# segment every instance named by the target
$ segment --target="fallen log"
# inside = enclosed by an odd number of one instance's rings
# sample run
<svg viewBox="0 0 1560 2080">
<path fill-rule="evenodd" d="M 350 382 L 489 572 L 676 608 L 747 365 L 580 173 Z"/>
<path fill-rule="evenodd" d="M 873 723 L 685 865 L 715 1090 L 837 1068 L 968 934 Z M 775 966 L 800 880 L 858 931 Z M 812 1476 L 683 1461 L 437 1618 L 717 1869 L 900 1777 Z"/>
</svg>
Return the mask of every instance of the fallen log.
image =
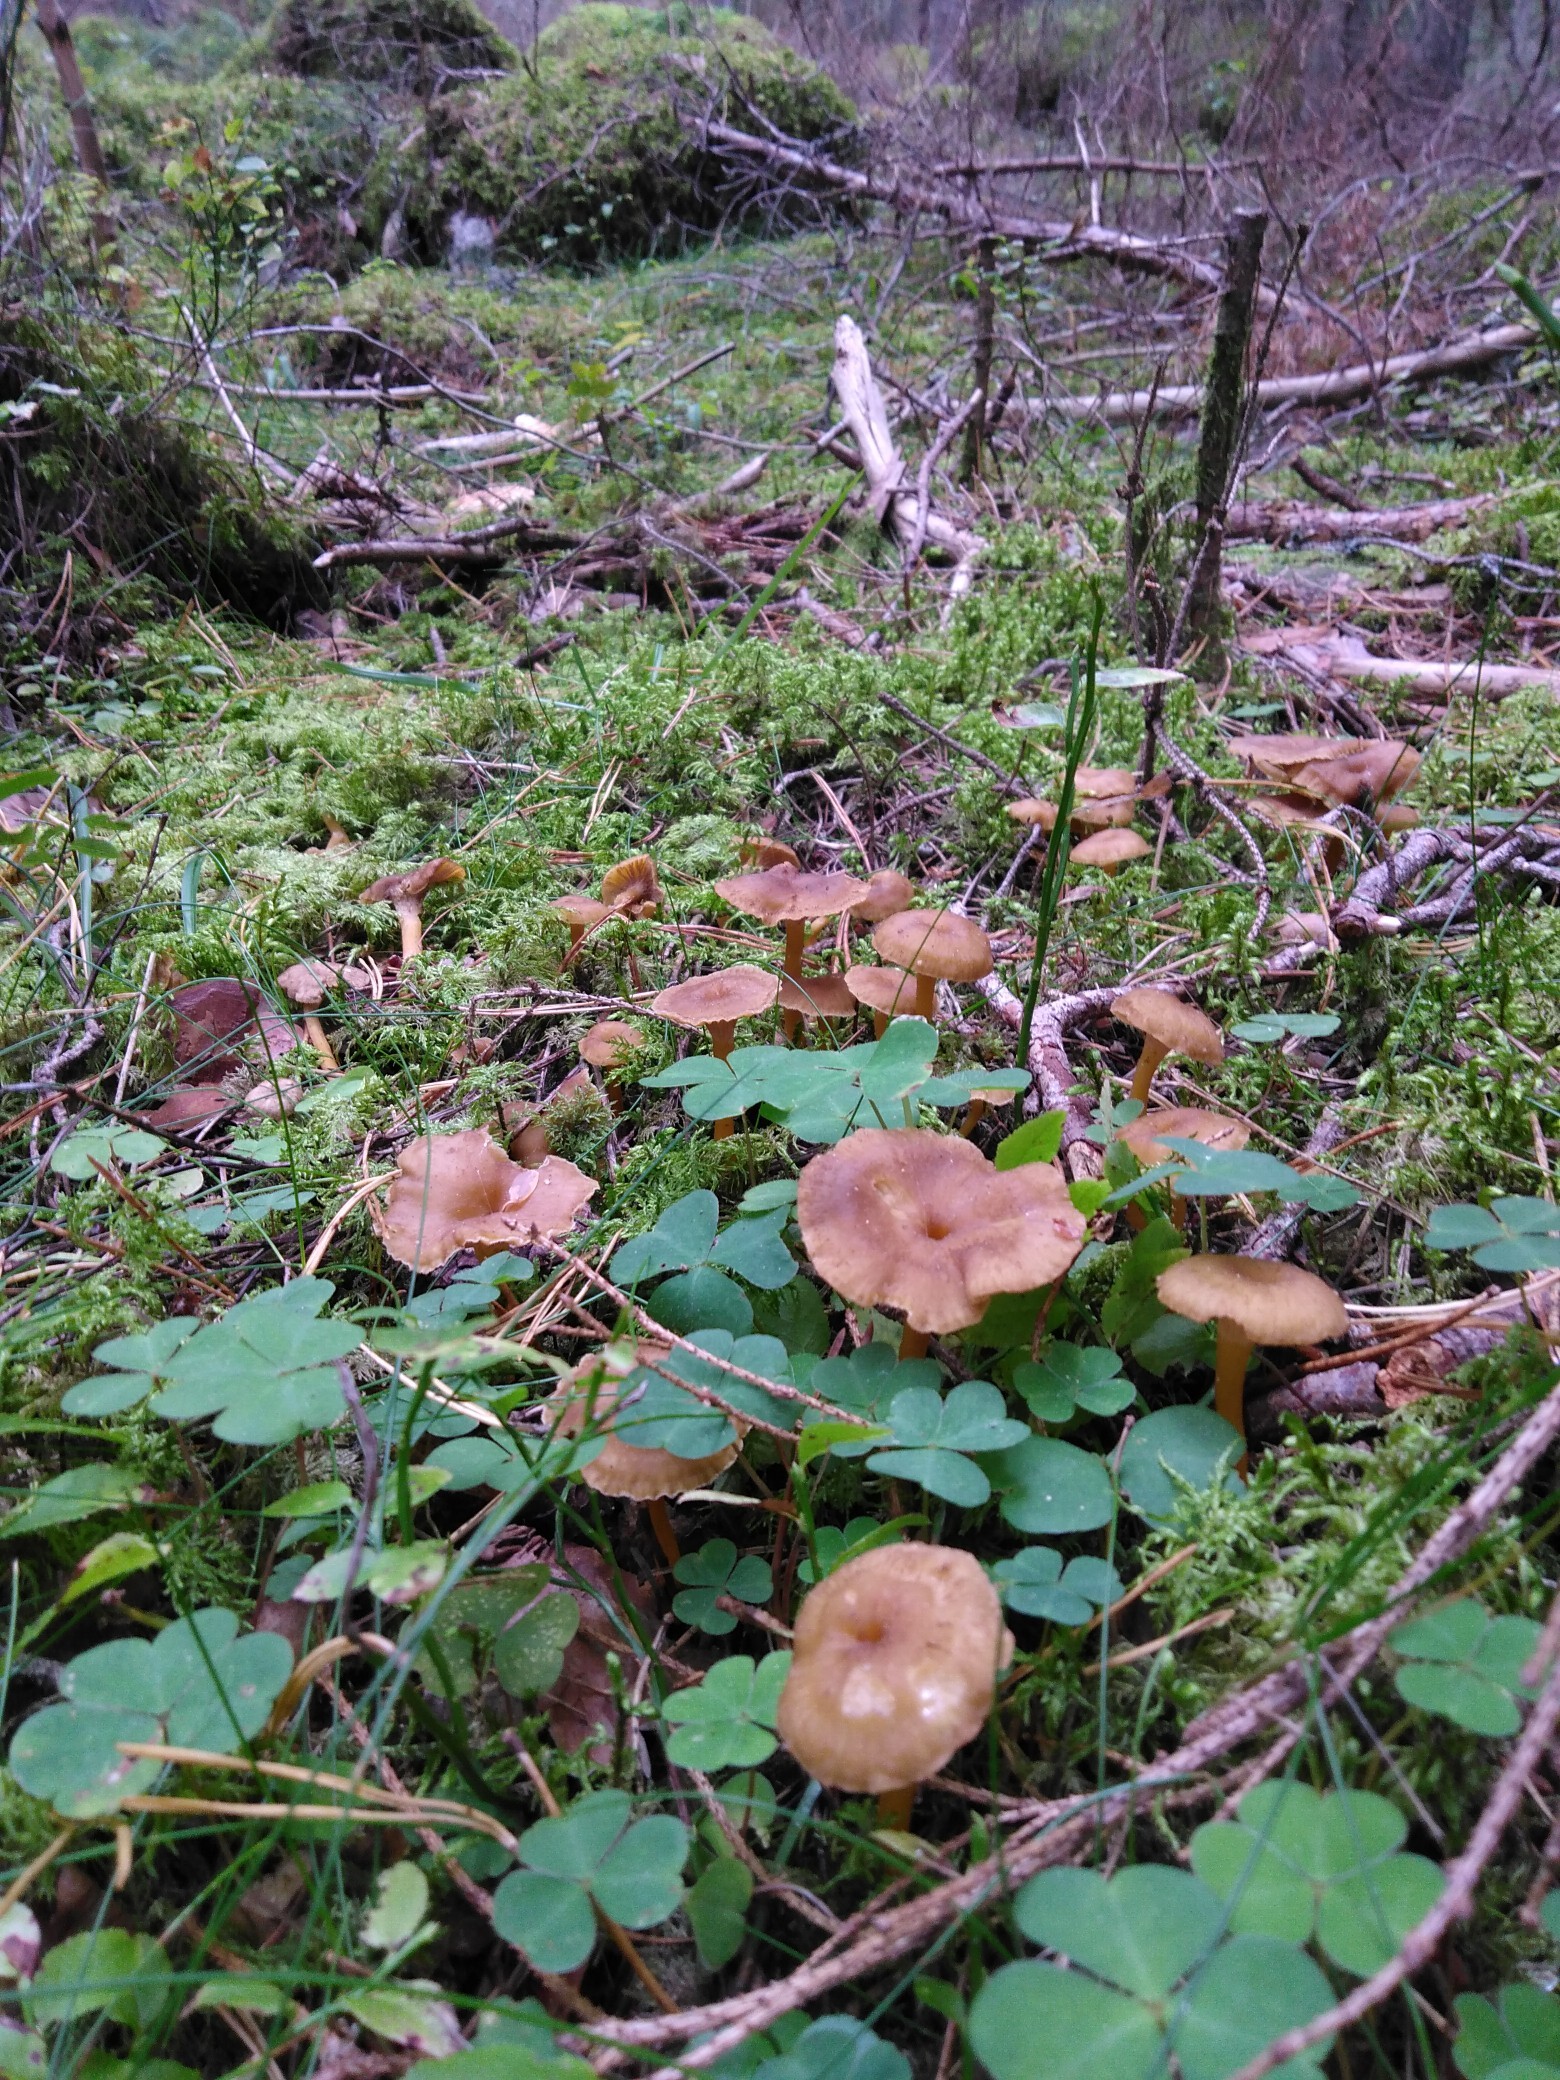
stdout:
<svg viewBox="0 0 1560 2080">
<path fill-rule="evenodd" d="M 1241 638 L 1244 652 L 1281 664 L 1287 661 L 1300 672 L 1322 678 L 1337 677 L 1360 683 L 1407 684 L 1422 692 L 1444 696 L 1458 690 L 1476 691 L 1482 698 L 1498 698 L 1527 688 L 1560 689 L 1560 670 L 1525 665 L 1499 664 L 1478 660 L 1439 660 L 1380 657 L 1370 652 L 1359 637 L 1320 627 L 1295 627 L 1261 631 Z"/>
<path fill-rule="evenodd" d="M 1332 542 L 1366 538 L 1383 538 L 1417 543 L 1442 530 L 1464 524 L 1471 517 L 1497 504 L 1494 493 L 1425 501 L 1410 506 L 1389 508 L 1339 508 L 1286 499 L 1241 502 L 1231 506 L 1225 530 L 1226 540 L 1260 540 L 1276 545 L 1300 542 Z"/>
</svg>

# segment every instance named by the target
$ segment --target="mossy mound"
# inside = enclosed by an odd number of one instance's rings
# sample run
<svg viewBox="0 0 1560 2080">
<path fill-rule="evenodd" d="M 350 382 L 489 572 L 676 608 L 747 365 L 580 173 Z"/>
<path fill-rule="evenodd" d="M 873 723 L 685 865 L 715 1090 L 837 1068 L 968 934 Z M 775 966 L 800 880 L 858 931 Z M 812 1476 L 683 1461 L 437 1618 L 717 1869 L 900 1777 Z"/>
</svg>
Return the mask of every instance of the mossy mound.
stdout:
<svg viewBox="0 0 1560 2080">
<path fill-rule="evenodd" d="M 447 226 L 456 213 L 488 220 L 499 256 L 586 265 L 673 252 L 721 227 L 792 229 L 817 219 L 818 203 L 805 197 L 762 198 L 733 187 L 726 165 L 697 141 L 696 120 L 701 115 L 759 129 L 767 122 L 794 138 L 830 141 L 835 151 L 849 156 L 855 111 L 830 78 L 751 21 L 724 10 L 640 10 L 621 5 L 587 4 L 544 32 L 528 65 L 503 79 L 436 97 L 428 107 L 427 176 L 409 208 L 409 225 L 419 247 L 430 256 L 443 250 Z"/>
<path fill-rule="evenodd" d="M 284 0 L 270 28 L 270 60 L 283 71 L 309 78 L 352 79 L 423 97 L 463 75 L 508 71 L 516 64 L 516 54 L 469 0 Z"/>
</svg>

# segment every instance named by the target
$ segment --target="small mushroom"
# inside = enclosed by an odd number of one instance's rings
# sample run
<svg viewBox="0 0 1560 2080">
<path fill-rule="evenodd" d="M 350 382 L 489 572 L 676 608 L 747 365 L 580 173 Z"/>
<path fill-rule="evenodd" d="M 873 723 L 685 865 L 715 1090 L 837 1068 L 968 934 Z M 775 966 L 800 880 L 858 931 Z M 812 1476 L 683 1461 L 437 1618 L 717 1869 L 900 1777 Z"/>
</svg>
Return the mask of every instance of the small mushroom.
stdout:
<svg viewBox="0 0 1560 2080">
<path fill-rule="evenodd" d="M 990 973 L 993 965 L 989 938 L 973 921 L 952 911 L 915 910 L 898 913 L 882 921 L 873 931 L 873 946 L 885 961 L 909 971 L 917 980 L 915 1015 L 931 1022 L 935 1020 L 935 986 L 937 979 L 968 982 Z"/>
<path fill-rule="evenodd" d="M 637 855 L 609 867 L 601 883 L 601 901 L 613 911 L 638 919 L 654 918 L 663 898 L 655 863 L 648 855 Z"/>
<path fill-rule="evenodd" d="M 744 864 L 760 872 L 782 865 L 788 865 L 800 871 L 802 862 L 794 849 L 783 842 L 767 836 L 744 842 L 740 850 L 740 858 Z"/>
<path fill-rule="evenodd" d="M 1144 1112 L 1119 1130 L 1118 1136 L 1145 1169 L 1173 1160 L 1178 1152 L 1166 1145 L 1169 1138 L 1190 1139 L 1211 1150 L 1237 1152 L 1246 1148 L 1252 1131 L 1246 1122 L 1197 1107 L 1164 1107 Z M 1186 1221 L 1186 1200 L 1171 1188 L 1170 1195 L 1171 1218 L 1178 1229 L 1184 1229 Z M 1135 1227 L 1142 1223 L 1130 1219 L 1134 1208 L 1129 1208 L 1129 1223 Z"/>
<path fill-rule="evenodd" d="M 423 863 L 400 874 L 382 877 L 363 890 L 358 899 L 362 903 L 388 901 L 394 909 L 400 925 L 403 961 L 418 955 L 423 947 L 422 911 L 424 898 L 432 887 L 464 881 L 465 869 L 456 862 L 442 857 Z"/>
<path fill-rule="evenodd" d="M 1128 768 L 1096 768 L 1082 763 L 1076 768 L 1074 780 L 1074 793 L 1079 800 L 1096 800 L 1133 796 L 1137 787 L 1137 774 Z"/>
<path fill-rule="evenodd" d="M 846 971 L 844 980 L 855 1002 L 870 1009 L 873 1015 L 875 1036 L 881 1039 L 892 1017 L 913 1015 L 918 983 L 906 970 L 888 965 L 880 966 L 854 965 Z"/>
<path fill-rule="evenodd" d="M 1244 1437 L 1244 1382 L 1251 1355 L 1256 1346 L 1307 1346 L 1343 1336 L 1348 1328 L 1347 1311 L 1339 1294 L 1321 1279 L 1295 1265 L 1239 1256 L 1194 1255 L 1167 1269 L 1157 1280 L 1158 1298 L 1168 1310 L 1196 1322 L 1216 1324 L 1215 1407 Z"/>
<path fill-rule="evenodd" d="M 481 1256 L 523 1244 L 534 1237 L 564 1234 L 597 1189 L 597 1184 L 570 1162 L 548 1155 L 534 1168 L 514 1164 L 484 1129 L 469 1129 L 450 1134 L 421 1136 L 402 1151 L 377 1225 L 385 1246 L 398 1261 L 421 1273 L 434 1271 L 459 1249 L 471 1247 Z"/>
<path fill-rule="evenodd" d="M 305 1093 L 305 1086 L 295 1078 L 282 1078 L 274 1083 L 267 1081 L 256 1084 L 246 1095 L 243 1102 L 245 1111 L 260 1117 L 276 1121 L 292 1116 Z"/>
<path fill-rule="evenodd" d="M 1219 1064 L 1224 1060 L 1223 1040 L 1217 1027 L 1196 1007 L 1162 989 L 1142 988 L 1129 990 L 1114 998 L 1110 1015 L 1144 1034 L 1144 1046 L 1129 1089 L 1130 1098 L 1146 1103 L 1153 1076 L 1162 1061 L 1172 1052 L 1186 1055 L 1207 1065 Z"/>
<path fill-rule="evenodd" d="M 727 1060 L 734 1045 L 736 1021 L 758 1015 L 774 1006 L 780 985 L 774 976 L 749 964 L 739 964 L 665 988 L 651 1003 L 651 1012 L 682 1026 L 708 1029 L 715 1058 Z M 728 1138 L 734 1130 L 731 1119 L 714 1121 L 713 1138 Z"/>
<path fill-rule="evenodd" d="M 277 986 L 292 1005 L 303 1013 L 304 1030 L 324 1069 L 333 1073 L 339 1071 L 339 1064 L 317 1013 L 326 1000 L 328 992 L 339 980 L 339 970 L 330 962 L 302 960 L 282 970 L 276 978 Z"/>
<path fill-rule="evenodd" d="M 843 871 L 809 873 L 783 863 L 760 872 L 727 878 L 714 884 L 718 893 L 733 907 L 771 926 L 784 926 L 785 936 L 783 972 L 800 980 L 807 922 L 835 916 L 852 908 L 867 896 L 867 884 Z"/>
<path fill-rule="evenodd" d="M 549 906 L 553 913 L 564 921 L 568 927 L 570 940 L 569 954 L 570 959 L 577 953 L 587 933 L 614 914 L 607 905 L 585 895 L 571 894 L 555 901 Z"/>
<path fill-rule="evenodd" d="M 322 851 L 329 853 L 351 848 L 354 842 L 342 824 L 329 813 L 322 812 L 321 819 L 328 833 L 327 842 Z"/>
<path fill-rule="evenodd" d="M 804 1165 L 798 1184 L 798 1217 L 805 1246 L 816 1271 L 849 1303 L 892 1308 L 904 1317 L 901 1356 L 922 1356 L 930 1335 L 957 1331 L 979 1322 L 991 1297 L 1052 1284 L 1063 1276 L 1085 1241 L 1086 1222 L 1072 1205 L 1065 1180 L 1055 1165 L 1032 1163 L 1001 1173 L 971 1142 L 925 1129 L 860 1129 Z"/>
<path fill-rule="evenodd" d="M 914 898 L 914 886 L 904 874 L 892 869 L 882 869 L 871 874 L 866 884 L 867 892 L 865 897 L 851 906 L 849 915 L 854 921 L 875 924 L 890 916 L 909 908 Z"/>
<path fill-rule="evenodd" d="M 962 1138 L 969 1140 L 989 1109 L 1006 1107 L 1014 1101 L 1017 1093 L 1005 1087 L 976 1087 L 971 1088 L 970 1098 L 959 1131 Z"/>
<path fill-rule="evenodd" d="M 644 1042 L 644 1035 L 640 1028 L 626 1021 L 607 1018 L 597 1021 L 584 1035 L 580 1044 L 580 1060 L 602 1070 L 611 1110 L 615 1113 L 621 1111 L 622 1099 L 621 1087 L 611 1073 Z"/>
<path fill-rule="evenodd" d="M 675 1566 L 682 1555 L 663 1499 L 703 1488 L 734 1462 L 741 1448 L 741 1426 L 733 1422 L 737 1437 L 711 1455 L 685 1458 L 663 1448 L 633 1445 L 618 1429 L 632 1433 L 632 1404 L 619 1411 L 617 1400 L 635 1365 L 664 1360 L 667 1349 L 647 1342 L 636 1346 L 626 1363 L 616 1352 L 593 1355 L 562 1380 L 551 1402 L 557 1432 L 566 1437 L 578 1436 L 589 1426 L 593 1435 L 606 1437 L 603 1450 L 587 1465 L 578 1470 L 578 1478 L 597 1493 L 647 1503 L 650 1522 L 669 1565 Z"/>
<path fill-rule="evenodd" d="M 1014 1647 L 996 1592 L 976 1559 L 965 1551 L 930 1543 L 878 1547 L 838 1566 L 811 1591 L 797 1616 L 791 1664 L 778 1705 L 775 1727 L 801 1767 L 827 1788 L 879 1796 L 879 1825 L 908 1826 L 915 1785 L 943 1768 L 955 1753 L 978 1735 L 991 1713 L 998 1674 L 1010 1663 Z"/>
<path fill-rule="evenodd" d="M 1153 849 L 1140 834 L 1132 829 L 1111 829 L 1099 830 L 1071 847 L 1070 860 L 1084 866 L 1099 866 L 1108 877 L 1113 876 L 1120 865 L 1149 856 Z"/>
<path fill-rule="evenodd" d="M 1058 815 L 1058 805 L 1051 801 L 1039 798 L 1021 798 L 1006 805 L 1006 813 L 1012 820 L 1027 827 L 1038 827 L 1049 833 L 1054 829 Z"/>
<path fill-rule="evenodd" d="M 1070 816 L 1070 828 L 1075 838 L 1106 829 L 1123 829 L 1130 825 L 1136 810 L 1136 797 L 1129 795 L 1076 802 Z"/>
<path fill-rule="evenodd" d="M 800 981 L 785 975 L 780 980 L 779 1002 L 783 1010 L 807 1020 L 854 1017 L 856 1000 L 843 976 L 832 973 L 809 975 Z"/>
</svg>

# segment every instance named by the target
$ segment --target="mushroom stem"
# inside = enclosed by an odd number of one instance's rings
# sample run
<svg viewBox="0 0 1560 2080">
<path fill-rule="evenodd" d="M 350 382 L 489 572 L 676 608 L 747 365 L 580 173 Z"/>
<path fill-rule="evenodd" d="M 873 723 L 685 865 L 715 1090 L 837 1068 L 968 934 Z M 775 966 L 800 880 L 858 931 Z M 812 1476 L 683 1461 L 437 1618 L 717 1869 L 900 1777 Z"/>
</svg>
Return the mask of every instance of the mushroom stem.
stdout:
<svg viewBox="0 0 1560 2080">
<path fill-rule="evenodd" d="M 400 925 L 402 943 L 401 948 L 403 961 L 419 954 L 423 948 L 422 902 L 420 897 L 402 897 L 393 903 Z"/>
<path fill-rule="evenodd" d="M 901 1361 L 920 1358 L 926 1355 L 930 1339 L 930 1332 L 916 1329 L 906 1323 L 901 1332 L 899 1347 L 899 1356 Z"/>
<path fill-rule="evenodd" d="M 889 1024 L 889 1018 L 886 1012 L 874 1009 L 872 1013 L 875 1039 L 881 1040 L 886 1032 Z"/>
<path fill-rule="evenodd" d="M 914 1015 L 930 1023 L 935 1023 L 936 1011 L 936 978 L 928 972 L 917 975 L 914 1005 Z"/>
<path fill-rule="evenodd" d="M 1170 1218 L 1178 1233 L 1182 1235 L 1186 1233 L 1188 1218 L 1188 1203 L 1186 1197 L 1176 1192 L 1172 1185 L 1169 1189 L 1169 1206 Z"/>
<path fill-rule="evenodd" d="M 1151 1036 L 1145 1036 L 1143 1049 L 1129 1088 L 1129 1098 L 1146 1104 L 1154 1075 L 1170 1050 L 1169 1046 Z"/>
<path fill-rule="evenodd" d="M 733 1049 L 735 1037 L 735 1020 L 711 1023 L 708 1028 L 710 1035 L 712 1053 L 716 1059 L 723 1061 L 728 1059 Z"/>
<path fill-rule="evenodd" d="M 668 1566 L 674 1568 L 683 1556 L 664 1499 L 654 1497 L 647 1505 L 650 1524 Z"/>
<path fill-rule="evenodd" d="M 986 1102 L 978 1097 L 972 1098 L 965 1112 L 960 1129 L 961 1138 L 970 1139 L 976 1128 L 988 1109 Z"/>
<path fill-rule="evenodd" d="M 1254 1342 L 1233 1319 L 1220 1318 L 1217 1323 L 1215 1366 L 1215 1408 L 1245 1439 L 1244 1400 L 1246 1371 L 1254 1348 Z M 1248 1455 L 1243 1451 L 1237 1470 L 1244 1475 L 1248 1464 Z"/>
<path fill-rule="evenodd" d="M 802 973 L 802 963 L 806 942 L 806 927 L 804 919 L 787 920 L 784 927 L 785 935 L 785 948 L 783 962 L 783 972 L 799 981 Z"/>
<path fill-rule="evenodd" d="M 910 1825 L 917 1786 L 912 1784 L 881 1793 L 877 1803 L 877 1824 L 880 1829 L 908 1831 Z"/>
<path fill-rule="evenodd" d="M 339 1072 L 339 1065 L 319 1017 L 314 1013 L 306 1013 L 302 1021 L 306 1036 L 318 1057 L 322 1068 L 331 1073 Z"/>
</svg>

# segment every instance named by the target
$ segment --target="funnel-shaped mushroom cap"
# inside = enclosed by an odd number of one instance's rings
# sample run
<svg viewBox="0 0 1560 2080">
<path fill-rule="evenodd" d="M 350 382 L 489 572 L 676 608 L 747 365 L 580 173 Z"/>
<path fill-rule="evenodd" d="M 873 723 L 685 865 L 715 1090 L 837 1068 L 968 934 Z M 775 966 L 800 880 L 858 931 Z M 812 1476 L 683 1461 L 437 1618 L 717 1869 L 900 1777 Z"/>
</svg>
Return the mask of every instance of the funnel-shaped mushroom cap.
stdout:
<svg viewBox="0 0 1560 2080">
<path fill-rule="evenodd" d="M 1232 755 L 1257 771 L 1285 779 L 1293 769 L 1335 756 L 1359 740 L 1333 738 L 1311 733 L 1276 733 L 1237 736 L 1227 742 Z"/>
<path fill-rule="evenodd" d="M 1055 1166 L 1035 1162 L 1002 1173 L 970 1142 L 922 1129 L 863 1129 L 811 1160 L 800 1173 L 797 1213 L 805 1246 L 817 1273 L 850 1303 L 896 1308 L 913 1329 L 930 1333 L 954 1332 L 978 1322 L 994 1294 L 1026 1292 L 1062 1278 L 1083 1245 L 1087 1224 L 1071 1203 L 1066 1183 Z"/>
<path fill-rule="evenodd" d="M 798 1013 L 806 1019 L 854 1017 L 857 1001 L 843 976 L 827 973 L 794 978 L 788 975 L 781 978 L 779 1001 L 783 1010 Z"/>
<path fill-rule="evenodd" d="M 598 1187 L 571 1163 L 548 1155 L 535 1170 L 514 1164 L 483 1129 L 471 1129 L 452 1134 L 420 1137 L 401 1152 L 379 1223 L 384 1245 L 397 1260 L 422 1273 L 434 1270 L 460 1248 L 495 1249 L 523 1244 L 535 1234 L 556 1235 L 565 1231 Z"/>
<path fill-rule="evenodd" d="M 1007 804 L 1006 813 L 1012 820 L 1026 826 L 1037 826 L 1048 832 L 1054 829 L 1058 813 L 1057 803 L 1039 798 L 1023 798 Z"/>
<path fill-rule="evenodd" d="M 647 855 L 639 855 L 615 864 L 606 871 L 601 884 L 601 900 L 612 909 L 637 917 L 651 917 L 662 900 L 662 893 L 654 861 Z"/>
<path fill-rule="evenodd" d="M 277 975 L 277 987 L 297 1009 L 315 1010 L 325 1003 L 327 993 L 337 987 L 341 973 L 333 963 L 307 959 L 292 964 Z"/>
<path fill-rule="evenodd" d="M 875 923 L 909 908 L 915 893 L 913 885 L 907 877 L 895 870 L 885 869 L 873 873 L 868 880 L 866 897 L 851 906 L 851 916 L 862 922 Z"/>
<path fill-rule="evenodd" d="M 363 890 L 358 898 L 360 902 L 388 901 L 392 904 L 419 900 L 434 886 L 464 881 L 465 869 L 456 862 L 440 857 L 420 864 L 403 872 L 382 877 Z"/>
<path fill-rule="evenodd" d="M 1382 810 L 1379 820 L 1383 832 L 1390 836 L 1418 826 L 1421 820 L 1419 812 L 1410 805 L 1394 802 Z"/>
<path fill-rule="evenodd" d="M 1260 819 L 1284 827 L 1316 828 L 1326 812 L 1326 805 L 1312 795 L 1293 792 L 1282 795 L 1259 795 L 1252 797 L 1249 806 Z"/>
<path fill-rule="evenodd" d="M 1198 1322 L 1232 1322 L 1254 1345 L 1306 1346 L 1344 1336 L 1348 1326 L 1347 1311 L 1339 1294 L 1321 1279 L 1294 1265 L 1238 1256 L 1193 1255 L 1159 1275 L 1157 1289 L 1160 1302 L 1172 1312 Z"/>
<path fill-rule="evenodd" d="M 629 1052 L 643 1044 L 644 1035 L 638 1027 L 622 1020 L 604 1019 L 596 1022 L 584 1035 L 580 1044 L 580 1054 L 583 1061 L 599 1068 L 610 1069 L 616 1067 Z"/>
<path fill-rule="evenodd" d="M 867 895 L 867 884 L 844 871 L 805 872 L 784 863 L 761 872 L 728 878 L 715 883 L 716 891 L 735 908 L 770 925 L 825 918 L 852 908 Z"/>
<path fill-rule="evenodd" d="M 1114 866 L 1150 855 L 1152 848 L 1140 834 L 1130 829 L 1104 829 L 1072 846 L 1070 860 L 1082 865 Z"/>
<path fill-rule="evenodd" d="M 847 970 L 844 978 L 846 985 L 855 1001 L 887 1016 L 912 1015 L 916 993 L 915 979 L 904 970 L 896 967 L 856 965 Z"/>
<path fill-rule="evenodd" d="M 574 929 L 587 930 L 614 914 L 606 904 L 583 894 L 571 894 L 556 900 L 549 905 L 551 911 Z"/>
<path fill-rule="evenodd" d="M 1128 795 L 1076 801 L 1071 816 L 1071 823 L 1079 828 L 1094 831 L 1109 828 L 1125 828 L 1131 823 L 1136 807 L 1136 796 Z"/>
<path fill-rule="evenodd" d="M 934 1545 L 903 1544 L 877 1548 L 841 1565 L 810 1592 L 797 1620 L 792 1664 L 780 1698 L 776 1722 L 781 1738 L 803 1769 L 826 1786 L 852 1793 L 880 1794 L 914 1784 L 942 1769 L 955 1753 L 979 1733 L 992 1708 L 997 1677 L 1014 1651 L 996 1592 L 977 1561 L 965 1551 Z"/>
<path fill-rule="evenodd" d="M 1353 744 L 1333 756 L 1304 764 L 1290 773 L 1292 785 L 1338 804 L 1360 805 L 1366 798 L 1379 803 L 1387 802 L 1411 785 L 1422 763 L 1422 753 L 1407 744 L 1392 740 L 1370 740 Z"/>
<path fill-rule="evenodd" d="M 884 960 L 913 973 L 954 981 L 971 981 L 991 972 L 993 964 L 990 943 L 985 933 L 969 919 L 949 911 L 916 910 L 900 912 L 880 922 L 873 931 L 873 946 Z"/>
<path fill-rule="evenodd" d="M 752 965 L 739 964 L 676 984 L 661 991 L 649 1006 L 653 1013 L 685 1027 L 709 1027 L 759 1015 L 774 1006 L 778 992 L 777 977 Z"/>
<path fill-rule="evenodd" d="M 1111 1006 L 1112 1017 L 1132 1027 L 1171 1052 L 1179 1053 L 1209 1065 L 1224 1061 L 1223 1040 L 1218 1028 L 1195 1006 L 1162 989 L 1144 988 L 1128 990 L 1115 998 Z"/>
<path fill-rule="evenodd" d="M 588 1425 L 596 1436 L 606 1432 L 605 1448 L 577 1477 L 598 1493 L 647 1502 L 704 1487 L 735 1460 L 740 1450 L 740 1436 L 712 1455 L 686 1459 L 659 1447 L 636 1447 L 613 1432 L 615 1403 L 629 1372 L 618 1372 L 610 1359 L 594 1356 L 561 1381 L 550 1407 L 562 1436 L 578 1436 Z M 635 1347 L 635 1362 L 658 1361 L 666 1357 L 665 1347 L 646 1344 Z"/>
<path fill-rule="evenodd" d="M 1166 1137 L 1194 1140 L 1206 1148 L 1236 1153 L 1248 1146 L 1251 1130 L 1245 1122 L 1196 1107 L 1164 1107 L 1145 1112 L 1119 1130 L 1118 1138 L 1128 1146 L 1145 1169 L 1175 1158 L 1177 1152 L 1166 1145 Z"/>
<path fill-rule="evenodd" d="M 762 872 L 784 864 L 800 870 L 802 862 L 794 849 L 783 842 L 772 838 L 763 837 L 744 842 L 740 851 L 741 860 Z"/>
<path fill-rule="evenodd" d="M 1074 788 L 1076 797 L 1085 801 L 1129 795 L 1136 790 L 1138 776 L 1129 768 L 1096 768 L 1082 764 L 1076 770 Z"/>
</svg>

